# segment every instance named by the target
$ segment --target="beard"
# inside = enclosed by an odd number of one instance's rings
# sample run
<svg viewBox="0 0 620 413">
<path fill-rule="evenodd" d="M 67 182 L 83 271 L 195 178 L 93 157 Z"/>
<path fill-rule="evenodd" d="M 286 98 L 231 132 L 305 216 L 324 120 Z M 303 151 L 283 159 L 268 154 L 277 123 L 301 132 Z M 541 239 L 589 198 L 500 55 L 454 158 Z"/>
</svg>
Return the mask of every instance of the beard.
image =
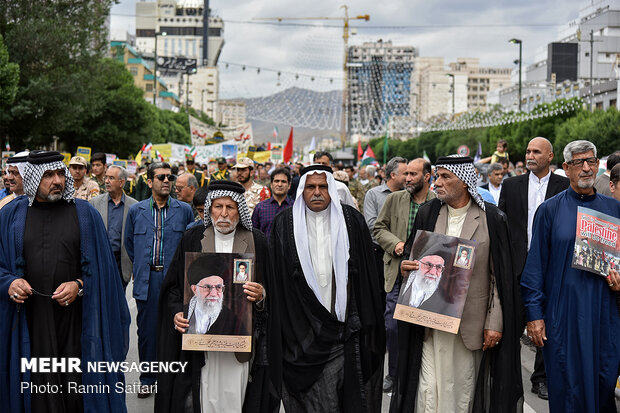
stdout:
<svg viewBox="0 0 620 413">
<path fill-rule="evenodd" d="M 577 185 L 579 188 L 584 189 L 588 189 L 593 187 L 594 185 L 594 173 L 595 172 L 591 171 L 588 173 L 580 173 L 579 175 L 579 179 Z"/>
<path fill-rule="evenodd" d="M 236 220 L 232 220 L 225 218 L 218 218 L 218 219 L 214 221 L 214 228 L 219 232 L 223 234 L 228 234 L 234 231 L 239 222 L 239 218 L 234 219 Z"/>
<path fill-rule="evenodd" d="M 408 277 L 414 277 L 413 282 L 413 291 L 423 291 L 425 296 L 428 298 L 435 292 L 439 284 L 441 277 L 434 279 L 426 276 L 421 270 L 417 270 L 412 272 Z"/>
<path fill-rule="evenodd" d="M 421 179 L 420 181 L 411 183 L 412 184 L 405 184 L 405 188 L 410 194 L 414 194 L 418 193 L 422 190 L 424 186 L 424 183 Z"/>
<path fill-rule="evenodd" d="M 217 317 L 221 311 L 223 303 L 223 298 L 221 297 L 216 300 L 210 300 L 206 298 L 203 300 L 198 300 L 196 306 L 199 310 L 199 313 L 204 316 L 213 317 Z"/>
<path fill-rule="evenodd" d="M 40 191 L 36 194 L 38 195 L 46 201 L 49 202 L 57 202 L 61 200 L 63 196 L 64 188 L 60 186 L 56 185 L 50 189 L 50 192 L 45 196 L 41 195 Z M 59 190 L 61 192 L 57 193 L 53 193 L 51 192 L 55 190 Z"/>
</svg>

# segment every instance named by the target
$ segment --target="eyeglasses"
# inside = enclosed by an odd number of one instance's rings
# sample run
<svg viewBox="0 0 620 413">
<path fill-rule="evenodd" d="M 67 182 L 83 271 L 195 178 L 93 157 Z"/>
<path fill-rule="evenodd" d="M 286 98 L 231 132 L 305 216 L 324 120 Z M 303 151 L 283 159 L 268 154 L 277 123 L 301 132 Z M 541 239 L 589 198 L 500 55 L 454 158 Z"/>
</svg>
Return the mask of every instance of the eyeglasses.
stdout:
<svg viewBox="0 0 620 413">
<path fill-rule="evenodd" d="M 209 292 L 213 290 L 214 289 L 219 293 L 223 291 L 225 287 L 224 285 L 220 284 L 215 285 L 211 285 L 205 284 L 207 285 L 196 285 L 197 287 L 210 290 L 209 291 Z"/>
<path fill-rule="evenodd" d="M 589 166 L 595 166 L 598 160 L 596 157 L 592 157 L 588 158 L 574 159 L 570 161 L 565 162 L 569 165 L 577 167 L 582 167 L 585 161 L 586 162 L 587 162 Z"/>
<path fill-rule="evenodd" d="M 434 264 L 426 262 L 422 262 L 421 260 L 421 265 L 422 263 L 427 271 L 433 270 L 432 269 L 433 267 L 437 269 L 437 270 L 441 272 L 445 268 L 444 265 L 440 264 Z"/>
<path fill-rule="evenodd" d="M 176 175 L 170 174 L 160 174 L 154 176 L 159 180 L 163 182 L 167 178 L 169 182 L 174 182 L 176 179 Z"/>
<path fill-rule="evenodd" d="M 186 188 L 186 186 L 181 186 L 177 184 L 175 188 L 175 189 L 177 192 L 181 192 L 182 190 Z"/>
</svg>

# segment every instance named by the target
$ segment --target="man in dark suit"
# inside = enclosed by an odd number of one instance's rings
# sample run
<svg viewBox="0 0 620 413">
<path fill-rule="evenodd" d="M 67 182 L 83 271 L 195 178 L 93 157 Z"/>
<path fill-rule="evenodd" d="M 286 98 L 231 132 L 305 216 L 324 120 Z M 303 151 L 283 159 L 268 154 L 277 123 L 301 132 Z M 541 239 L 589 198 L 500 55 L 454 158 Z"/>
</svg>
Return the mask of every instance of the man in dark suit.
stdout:
<svg viewBox="0 0 620 413">
<path fill-rule="evenodd" d="M 539 205 L 544 201 L 564 190 L 569 186 L 569 180 L 564 177 L 551 173 L 549 166 L 554 156 L 550 141 L 542 137 L 536 137 L 529 142 L 526 151 L 526 166 L 529 173 L 507 179 L 503 184 L 498 207 L 506 213 L 511 237 L 511 249 L 515 272 L 520 279 L 526 260 L 532 235 L 532 230 L 534 215 Z M 546 376 L 542 351 L 537 348 L 534 370 L 531 377 L 532 387 L 532 392 L 537 393 L 540 398 L 547 399 L 547 393 Z"/>
</svg>

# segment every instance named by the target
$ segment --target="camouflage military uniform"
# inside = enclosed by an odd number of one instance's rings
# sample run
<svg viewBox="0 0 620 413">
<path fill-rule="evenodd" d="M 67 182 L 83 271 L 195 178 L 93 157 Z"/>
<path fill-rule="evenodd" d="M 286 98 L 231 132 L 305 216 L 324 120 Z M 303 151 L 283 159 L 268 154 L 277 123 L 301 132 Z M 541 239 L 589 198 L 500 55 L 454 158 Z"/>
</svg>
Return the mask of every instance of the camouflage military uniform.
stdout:
<svg viewBox="0 0 620 413">
<path fill-rule="evenodd" d="M 251 215 L 255 207 L 258 203 L 271 197 L 271 191 L 266 187 L 261 185 L 256 182 L 253 182 L 249 190 L 244 191 L 244 196 L 246 200 L 247 205 Z"/>
<path fill-rule="evenodd" d="M 99 194 L 103 194 L 108 192 L 107 191 L 105 187 L 105 181 L 103 178 L 100 182 L 98 179 L 95 175 L 91 175 L 91 180 L 98 184 L 99 188 Z"/>
<path fill-rule="evenodd" d="M 363 214 L 363 206 L 366 190 L 362 184 L 356 179 L 354 179 L 349 181 L 348 187 L 352 197 L 356 200 L 359 207 L 359 211 Z"/>
<path fill-rule="evenodd" d="M 96 196 L 99 195 L 99 187 L 95 181 L 89 178 L 85 177 L 80 187 L 75 189 L 75 198 L 81 199 L 89 201 Z"/>
</svg>

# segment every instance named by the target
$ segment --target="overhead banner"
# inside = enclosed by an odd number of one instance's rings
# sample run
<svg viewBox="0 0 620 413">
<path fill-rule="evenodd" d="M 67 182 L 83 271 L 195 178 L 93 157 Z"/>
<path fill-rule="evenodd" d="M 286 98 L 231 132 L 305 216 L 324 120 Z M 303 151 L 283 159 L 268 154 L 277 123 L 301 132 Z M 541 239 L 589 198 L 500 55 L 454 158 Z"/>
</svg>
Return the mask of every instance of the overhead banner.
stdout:
<svg viewBox="0 0 620 413">
<path fill-rule="evenodd" d="M 243 152 L 247 151 L 248 147 L 253 144 L 253 132 L 251 123 L 247 122 L 243 124 L 233 127 L 218 128 L 207 124 L 189 115 L 189 120 L 192 143 L 192 146 L 204 145 L 206 140 L 212 140 L 217 132 L 220 132 L 223 137 L 223 141 L 234 141 L 237 146 L 238 151 Z"/>
<path fill-rule="evenodd" d="M 238 152 L 238 145 L 233 141 L 229 141 L 211 145 L 197 145 L 195 146 L 197 153 L 195 160 L 197 164 L 205 164 L 219 157 L 223 157 L 229 160 L 235 160 Z M 186 148 L 188 148 L 184 145 L 173 143 L 168 143 L 166 144 L 157 144 L 153 145 L 153 151 L 157 151 L 163 156 L 165 161 L 170 162 L 185 163 Z"/>
<path fill-rule="evenodd" d="M 194 73 L 197 69 L 197 59 L 192 59 L 177 57 L 157 56 L 157 65 L 159 70 L 167 72 L 178 73 Z"/>
</svg>

